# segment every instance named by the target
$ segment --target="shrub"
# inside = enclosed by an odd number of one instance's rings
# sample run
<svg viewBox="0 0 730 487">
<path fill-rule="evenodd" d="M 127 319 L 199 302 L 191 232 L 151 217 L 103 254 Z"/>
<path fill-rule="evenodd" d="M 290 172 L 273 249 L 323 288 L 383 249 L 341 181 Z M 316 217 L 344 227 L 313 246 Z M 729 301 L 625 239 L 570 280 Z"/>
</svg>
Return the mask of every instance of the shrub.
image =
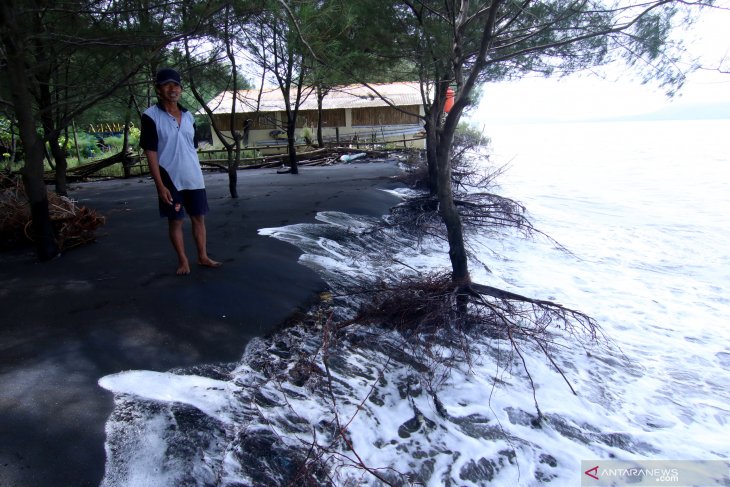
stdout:
<svg viewBox="0 0 730 487">
<path fill-rule="evenodd" d="M 80 154 L 84 157 L 88 158 L 100 152 L 97 146 L 97 140 L 91 135 L 87 133 L 79 133 L 76 138 Z M 65 148 L 67 156 L 74 157 L 77 155 L 76 148 L 76 144 L 74 139 L 71 135 L 67 141 L 65 136 L 61 136 L 59 139 L 59 143 L 63 149 Z"/>
<path fill-rule="evenodd" d="M 104 144 L 112 148 L 116 151 L 120 151 L 122 148 L 124 139 L 123 135 L 112 136 L 104 137 Z M 131 146 L 131 141 L 130 144 Z"/>
<path fill-rule="evenodd" d="M 136 147 L 138 146 L 141 133 L 140 129 L 136 127 L 131 127 L 129 131 L 129 143 L 130 147 Z"/>
</svg>

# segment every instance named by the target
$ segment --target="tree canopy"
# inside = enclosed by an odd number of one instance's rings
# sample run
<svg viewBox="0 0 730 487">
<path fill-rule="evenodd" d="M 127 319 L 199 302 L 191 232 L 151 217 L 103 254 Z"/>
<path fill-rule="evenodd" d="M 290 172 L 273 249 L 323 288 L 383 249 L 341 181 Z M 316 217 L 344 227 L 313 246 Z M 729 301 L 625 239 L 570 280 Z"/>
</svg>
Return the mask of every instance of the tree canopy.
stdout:
<svg viewBox="0 0 730 487">
<path fill-rule="evenodd" d="M 454 280 L 461 285 L 468 285 L 470 281 L 462 227 L 451 189 L 451 149 L 456 129 L 463 114 L 474 102 L 474 96 L 480 84 L 503 79 L 516 78 L 529 74 L 560 75 L 620 61 L 640 72 L 645 80 L 657 80 L 670 94 L 681 86 L 686 75 L 676 62 L 683 52 L 681 44 L 670 41 L 669 34 L 679 13 L 684 14 L 683 21 L 691 18 L 692 8 L 703 3 L 662 0 L 648 2 L 552 1 L 458 0 L 403 0 L 388 7 L 380 0 L 362 0 L 369 8 L 390 16 L 391 25 L 400 25 L 394 43 L 403 57 L 410 60 L 423 86 L 430 189 L 438 197 L 440 210 L 447 229 Z M 444 115 L 445 96 L 450 87 L 455 92 L 453 109 Z M 370 34 L 369 26 L 363 24 L 361 31 L 352 34 L 361 36 L 361 46 Z M 381 52 L 391 54 L 394 45 L 388 43 Z"/>
<path fill-rule="evenodd" d="M 682 45 L 669 38 L 671 30 L 687 24 L 696 8 L 712 4 L 712 0 L 591 1 L 581 0 L 514 1 L 510 0 L 357 0 L 346 2 L 339 0 L 217 0 L 202 2 L 194 0 L 72 0 L 61 2 L 46 0 L 6 0 L 0 9 L 0 106 L 17 127 L 25 150 L 24 178 L 31 201 L 42 208 L 45 195 L 43 180 L 44 146 L 47 142 L 57 162 L 57 189 L 64 192 L 65 159 L 57 141 L 60 133 L 75 119 L 82 119 L 85 113 L 139 110 L 154 100 L 149 81 L 158 65 L 173 64 L 182 68 L 197 87 L 198 97 L 188 99 L 194 106 L 220 89 L 241 89 L 244 78 L 263 80 L 280 87 L 287 105 L 287 137 L 292 140 L 302 90 L 314 87 L 320 100 L 334 84 L 418 79 L 422 84 L 431 191 L 443 198 L 443 211 L 448 212 L 449 157 L 455 129 L 483 83 L 532 75 L 561 75 L 620 61 L 646 81 L 653 80 L 671 94 L 681 87 L 685 74 L 677 60 L 685 54 Z M 442 112 L 448 88 L 455 90 L 454 108 L 446 115 Z M 468 270 L 455 261 L 455 276 L 468 280 Z M 296 151 L 290 146 L 290 164 L 296 164 Z M 459 234 L 456 219 L 443 216 L 454 223 L 454 236 Z"/>
</svg>

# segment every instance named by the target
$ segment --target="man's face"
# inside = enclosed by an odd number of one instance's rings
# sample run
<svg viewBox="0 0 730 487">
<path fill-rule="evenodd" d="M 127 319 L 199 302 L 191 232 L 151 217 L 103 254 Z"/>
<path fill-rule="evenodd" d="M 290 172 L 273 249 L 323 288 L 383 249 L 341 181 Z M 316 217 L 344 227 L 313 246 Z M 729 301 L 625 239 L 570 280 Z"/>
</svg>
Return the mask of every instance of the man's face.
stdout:
<svg viewBox="0 0 730 487">
<path fill-rule="evenodd" d="M 181 86 L 174 82 L 168 82 L 164 84 L 156 86 L 156 91 L 162 101 L 165 102 L 177 103 L 181 95 L 182 90 Z"/>
</svg>

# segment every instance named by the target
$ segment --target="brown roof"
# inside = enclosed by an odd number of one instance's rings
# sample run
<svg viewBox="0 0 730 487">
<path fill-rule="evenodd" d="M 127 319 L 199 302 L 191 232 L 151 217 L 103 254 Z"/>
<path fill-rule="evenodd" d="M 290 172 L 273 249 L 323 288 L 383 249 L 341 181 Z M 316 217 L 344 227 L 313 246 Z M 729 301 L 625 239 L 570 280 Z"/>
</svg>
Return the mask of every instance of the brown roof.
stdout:
<svg viewBox="0 0 730 487">
<path fill-rule="evenodd" d="M 323 99 L 323 109 L 335 109 L 385 106 L 389 105 L 380 96 L 384 97 L 396 106 L 410 106 L 423 104 L 419 82 L 400 82 L 399 83 L 371 84 L 369 88 L 362 85 L 345 85 L 332 88 Z M 265 112 L 273 112 L 286 111 L 280 89 L 268 87 L 261 91 L 257 90 L 239 90 L 236 95 L 236 113 Z M 207 103 L 213 113 L 231 113 L 232 92 L 226 91 L 221 93 Z M 316 94 L 312 88 L 303 89 L 300 110 L 317 110 Z"/>
</svg>

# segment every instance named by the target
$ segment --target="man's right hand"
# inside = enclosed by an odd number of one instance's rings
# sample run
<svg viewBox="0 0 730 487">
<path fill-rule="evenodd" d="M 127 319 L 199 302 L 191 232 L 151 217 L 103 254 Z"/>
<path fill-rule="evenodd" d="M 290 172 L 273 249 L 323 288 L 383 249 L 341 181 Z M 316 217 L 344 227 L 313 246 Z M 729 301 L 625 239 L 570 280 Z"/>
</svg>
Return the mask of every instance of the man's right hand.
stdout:
<svg viewBox="0 0 730 487">
<path fill-rule="evenodd" d="M 167 204 L 172 205 L 173 203 L 173 199 L 171 193 L 169 189 L 163 186 L 162 188 L 158 188 L 158 196 L 161 201 Z"/>
</svg>

